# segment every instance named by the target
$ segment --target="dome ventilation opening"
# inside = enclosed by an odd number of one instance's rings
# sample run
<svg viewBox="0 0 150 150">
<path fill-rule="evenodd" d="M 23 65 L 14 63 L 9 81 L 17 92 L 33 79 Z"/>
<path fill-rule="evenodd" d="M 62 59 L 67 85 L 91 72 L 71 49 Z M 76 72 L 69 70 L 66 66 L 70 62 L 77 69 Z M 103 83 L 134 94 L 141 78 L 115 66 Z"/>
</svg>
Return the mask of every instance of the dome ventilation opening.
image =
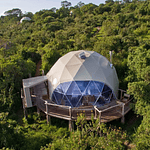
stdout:
<svg viewBox="0 0 150 150">
<path fill-rule="evenodd" d="M 110 67 L 113 68 L 113 64 L 111 62 Z"/>
<path fill-rule="evenodd" d="M 81 52 L 79 55 L 79 58 L 84 59 L 86 59 L 85 52 Z"/>
</svg>

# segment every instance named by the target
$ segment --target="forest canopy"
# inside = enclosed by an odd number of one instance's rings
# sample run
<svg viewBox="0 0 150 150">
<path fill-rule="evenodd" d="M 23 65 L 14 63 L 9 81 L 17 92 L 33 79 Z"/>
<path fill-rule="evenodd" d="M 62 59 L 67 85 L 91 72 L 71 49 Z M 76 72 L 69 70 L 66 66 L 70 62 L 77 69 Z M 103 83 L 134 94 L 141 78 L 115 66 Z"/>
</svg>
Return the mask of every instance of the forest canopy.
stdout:
<svg viewBox="0 0 150 150">
<path fill-rule="evenodd" d="M 0 148 L 5 147 L 17 149 L 21 145 L 13 145 L 11 142 L 11 135 L 3 134 L 10 131 L 14 137 L 24 137 L 27 142 L 31 141 L 27 137 L 27 132 L 32 135 L 31 131 L 34 127 L 30 125 L 24 120 L 25 130 L 18 122 L 14 122 L 8 117 L 12 114 L 16 114 L 21 109 L 22 111 L 22 102 L 20 96 L 20 90 L 22 86 L 22 79 L 30 77 L 28 75 L 35 76 L 37 62 L 42 61 L 41 70 L 43 70 L 46 74 L 56 61 L 60 57 L 71 51 L 82 50 L 80 49 L 95 51 L 103 55 L 109 59 L 109 51 L 113 51 L 113 65 L 115 66 L 119 80 L 120 88 L 126 90 L 129 94 L 133 95 L 135 104 L 132 108 L 135 114 L 142 116 L 142 121 L 132 136 L 134 137 L 132 141 L 136 146 L 136 149 L 150 149 L 150 83 L 150 1 L 135 1 L 124 0 L 124 2 L 115 1 L 111 0 L 107 0 L 105 4 L 96 5 L 92 3 L 86 4 L 80 1 L 77 5 L 72 6 L 70 1 L 61 1 L 61 8 L 57 9 L 53 7 L 49 9 L 44 9 L 34 14 L 32 12 L 22 13 L 21 9 L 17 8 L 5 11 L 5 16 L 0 16 L 0 115 L 0 127 L 3 131 L 0 130 Z M 54 142 L 44 131 L 45 129 L 51 131 L 53 127 L 49 128 L 45 125 L 39 125 L 41 130 L 43 130 L 43 136 L 45 136 L 45 141 L 40 140 L 45 144 L 38 147 L 51 143 L 46 147 L 42 149 L 51 149 L 51 146 L 55 147 L 61 141 L 54 139 Z M 67 129 L 61 129 L 57 132 L 63 133 L 61 137 L 64 137 L 64 141 L 69 142 L 73 135 L 69 137 Z M 20 24 L 20 20 L 24 17 L 30 17 L 32 21 L 25 20 Z M 33 137 L 29 137 L 33 139 L 40 134 L 38 129 L 36 134 L 35 132 Z M 121 144 L 119 149 L 124 149 Z M 26 128 L 30 129 L 25 133 Z M 78 137 L 78 131 L 75 136 Z M 109 140 L 109 136 L 105 139 Z M 25 144 L 23 149 L 26 149 Z M 94 135 L 93 138 L 97 138 Z M 54 144 L 50 142 L 53 141 Z M 88 148 L 91 149 L 92 146 Z"/>
</svg>

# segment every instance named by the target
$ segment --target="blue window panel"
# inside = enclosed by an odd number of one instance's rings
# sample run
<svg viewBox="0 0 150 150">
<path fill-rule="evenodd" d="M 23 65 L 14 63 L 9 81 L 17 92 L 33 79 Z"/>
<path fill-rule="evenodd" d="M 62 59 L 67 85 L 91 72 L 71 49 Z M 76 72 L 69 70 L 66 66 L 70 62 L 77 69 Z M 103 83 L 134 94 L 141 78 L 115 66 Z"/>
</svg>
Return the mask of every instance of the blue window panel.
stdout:
<svg viewBox="0 0 150 150">
<path fill-rule="evenodd" d="M 67 95 L 64 95 L 63 99 L 65 103 L 65 106 L 72 106 L 71 102 L 69 102 L 69 99 L 65 96 Z"/>
<path fill-rule="evenodd" d="M 54 91 L 52 95 L 52 99 L 56 104 L 69 106 L 74 107 L 78 107 L 82 105 L 83 97 L 84 96 L 90 95 L 95 97 L 95 99 L 94 100 L 90 100 L 90 98 L 86 101 L 90 104 L 88 105 L 95 105 L 98 107 L 102 106 L 107 103 L 109 103 L 112 99 L 116 99 L 115 95 L 113 94 L 111 89 L 105 84 L 101 82 L 95 81 L 71 81 L 73 82 L 68 82 L 62 83 L 59 85 L 57 87 Z"/>
<path fill-rule="evenodd" d="M 52 101 L 57 104 L 56 98 L 53 92 L 52 97 Z"/>
<path fill-rule="evenodd" d="M 107 85 L 104 85 L 103 92 L 103 93 L 111 90 Z"/>
<path fill-rule="evenodd" d="M 66 95 L 67 97 L 70 101 L 73 107 L 75 107 L 79 100 L 80 100 L 81 96 L 82 95 Z"/>
<path fill-rule="evenodd" d="M 68 89 L 69 85 L 70 87 L 71 82 L 65 82 L 61 84 L 61 86 L 64 94 L 65 93 L 66 93 Z"/>
<path fill-rule="evenodd" d="M 55 91 L 59 93 L 64 93 L 62 89 L 62 84 L 60 84 L 56 87 Z"/>
<path fill-rule="evenodd" d="M 57 100 L 58 105 L 60 105 L 63 99 L 63 97 L 64 95 L 60 93 L 54 91 L 55 97 Z"/>
<path fill-rule="evenodd" d="M 102 92 L 104 85 L 104 83 L 96 81 L 94 81 L 94 82 L 99 90 L 101 92 Z"/>
<path fill-rule="evenodd" d="M 102 93 L 102 96 L 106 98 L 106 99 L 110 98 L 112 91 L 110 91 L 112 90 L 108 91 L 104 93 Z"/>
<path fill-rule="evenodd" d="M 76 105 L 75 107 L 80 107 L 82 105 L 82 101 L 79 101 Z"/>
<path fill-rule="evenodd" d="M 93 81 L 91 81 L 86 89 L 85 94 L 86 95 L 99 95 L 100 93 L 96 86 L 95 85 Z"/>
<path fill-rule="evenodd" d="M 99 97 L 99 95 L 94 95 L 95 99 L 96 102 Z"/>
<path fill-rule="evenodd" d="M 79 102 L 77 102 L 75 107 L 78 107 L 82 105 L 82 100 L 83 96 L 81 95 L 80 99 L 77 101 Z"/>
<path fill-rule="evenodd" d="M 80 91 L 76 83 L 73 81 L 69 87 L 66 93 L 66 95 L 81 95 Z"/>
<path fill-rule="evenodd" d="M 86 88 L 89 83 L 89 81 L 76 81 L 77 84 L 79 88 L 82 93 L 84 92 Z"/>
</svg>

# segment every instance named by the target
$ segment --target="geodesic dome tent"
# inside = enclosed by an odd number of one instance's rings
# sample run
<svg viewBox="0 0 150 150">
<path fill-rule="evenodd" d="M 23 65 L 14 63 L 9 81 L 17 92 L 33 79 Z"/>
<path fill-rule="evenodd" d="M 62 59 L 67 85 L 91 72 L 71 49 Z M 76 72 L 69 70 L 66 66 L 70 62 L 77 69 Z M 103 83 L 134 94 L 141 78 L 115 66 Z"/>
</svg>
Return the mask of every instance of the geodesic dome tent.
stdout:
<svg viewBox="0 0 150 150">
<path fill-rule="evenodd" d="M 21 23 L 26 20 L 29 21 L 32 19 L 28 17 L 24 17 L 20 20 L 20 24 Z"/>
<path fill-rule="evenodd" d="M 119 84 L 117 74 L 115 69 L 109 61 L 103 56 L 93 51 L 88 51 L 80 50 L 78 51 L 73 51 L 68 53 L 59 59 L 50 70 L 46 75 L 48 80 L 49 88 L 49 93 L 50 97 L 54 103 L 61 105 L 64 105 L 74 107 L 78 107 L 84 105 L 88 105 L 100 107 L 107 103 L 111 102 L 114 99 L 116 99 Z"/>
</svg>

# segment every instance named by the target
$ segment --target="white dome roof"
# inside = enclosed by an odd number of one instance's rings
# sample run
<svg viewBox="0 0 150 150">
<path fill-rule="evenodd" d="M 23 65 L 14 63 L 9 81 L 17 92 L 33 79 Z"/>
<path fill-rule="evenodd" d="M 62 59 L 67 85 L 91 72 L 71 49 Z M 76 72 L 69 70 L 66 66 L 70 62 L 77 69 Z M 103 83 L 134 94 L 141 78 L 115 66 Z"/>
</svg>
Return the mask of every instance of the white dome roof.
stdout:
<svg viewBox="0 0 150 150">
<path fill-rule="evenodd" d="M 21 23 L 25 20 L 30 21 L 32 19 L 28 17 L 24 17 L 20 20 L 20 24 Z"/>
<path fill-rule="evenodd" d="M 117 75 L 115 68 L 111 66 L 111 64 L 105 57 L 101 55 L 96 52 L 92 51 L 78 50 L 80 51 L 74 51 L 70 52 L 58 59 L 58 60 L 46 75 L 48 79 L 50 85 L 48 86 L 52 89 L 50 89 L 50 95 L 58 85 L 65 82 L 74 81 L 97 81 L 102 82 L 109 86 L 114 92 L 117 95 L 119 83 Z M 80 58 L 80 54 L 86 57 L 85 59 Z"/>
</svg>

